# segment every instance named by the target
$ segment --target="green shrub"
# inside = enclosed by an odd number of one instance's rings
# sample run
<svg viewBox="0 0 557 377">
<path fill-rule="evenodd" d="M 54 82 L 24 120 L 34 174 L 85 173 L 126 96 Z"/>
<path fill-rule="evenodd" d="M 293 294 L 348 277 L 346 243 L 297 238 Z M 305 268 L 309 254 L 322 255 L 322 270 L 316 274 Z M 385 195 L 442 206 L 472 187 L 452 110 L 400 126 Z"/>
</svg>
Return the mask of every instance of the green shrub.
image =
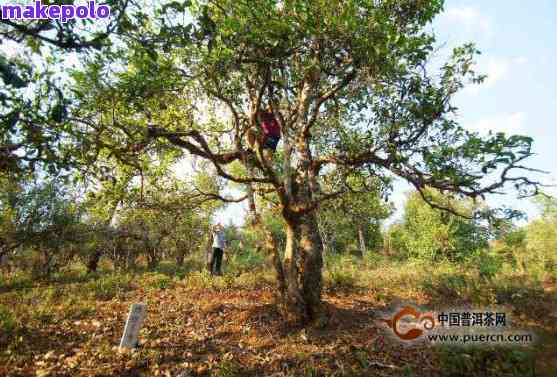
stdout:
<svg viewBox="0 0 557 377">
<path fill-rule="evenodd" d="M 44 302 L 37 305 L 30 307 L 30 315 L 31 319 L 38 322 L 43 325 L 51 323 L 54 319 L 56 310 L 54 306 L 46 302 Z"/>
<path fill-rule="evenodd" d="M 247 272 L 232 278 L 231 285 L 243 288 L 255 288 L 265 286 L 271 286 L 275 284 L 275 279 L 271 271 L 257 271 L 253 272 Z"/>
<path fill-rule="evenodd" d="M 478 271 L 479 275 L 482 279 L 491 280 L 500 272 L 503 266 L 503 257 L 487 250 L 482 250 L 475 253 L 470 259 L 468 263 L 472 265 Z"/>
<path fill-rule="evenodd" d="M 131 276 L 127 275 L 110 275 L 101 277 L 86 284 L 86 288 L 95 299 L 102 300 L 109 300 L 132 289 Z"/>
<path fill-rule="evenodd" d="M 423 259 L 424 260 L 437 261 L 445 259 L 453 261 L 461 261 L 479 249 L 487 247 L 487 232 L 479 223 L 433 208 L 424 201 L 418 193 L 414 192 L 410 194 L 406 203 L 404 217 L 402 223 L 394 224 L 389 231 L 385 247 L 390 253 Z M 471 201 L 452 199 L 435 190 L 427 190 L 426 195 L 436 203 L 441 205 L 456 208 L 461 214 L 471 214 L 474 210 L 474 205 Z"/>
<path fill-rule="evenodd" d="M 325 276 L 325 282 L 330 289 L 352 289 L 356 287 L 358 278 L 357 279 L 355 266 L 362 263 L 354 262 L 354 257 L 344 256 L 340 256 L 330 261 L 328 270 Z"/>
<path fill-rule="evenodd" d="M 369 252 L 365 254 L 364 258 L 365 264 L 366 262 L 366 267 L 375 269 L 376 268 L 382 265 L 386 260 L 385 256 L 382 255 L 376 252 Z"/>
<path fill-rule="evenodd" d="M 551 260 L 546 260 L 544 264 L 544 268 L 546 272 L 553 275 L 556 273 L 557 273 L 557 261 L 550 259 Z"/>
<path fill-rule="evenodd" d="M 146 285 L 151 288 L 160 289 L 165 289 L 170 288 L 174 285 L 174 280 L 170 277 L 166 275 L 159 273 L 152 273 L 147 275 L 145 278 Z"/>
<path fill-rule="evenodd" d="M 337 269 L 330 272 L 328 278 L 329 287 L 333 289 L 348 289 L 356 287 L 356 279 L 352 273 L 348 271 L 344 270 Z"/>
<path fill-rule="evenodd" d="M 168 277 L 176 277 L 179 279 L 183 279 L 187 274 L 187 273 L 193 269 L 192 265 L 191 260 L 184 261 L 184 265 L 180 266 L 173 262 L 163 261 L 156 267 L 155 272 L 166 275 Z"/>
<path fill-rule="evenodd" d="M 94 308 L 94 304 L 89 301 L 77 296 L 70 296 L 64 300 L 58 308 L 58 313 L 63 313 L 64 319 L 71 319 L 73 320 L 82 319 L 90 315 L 94 314 L 95 310 Z"/>
<path fill-rule="evenodd" d="M 257 269 L 260 269 L 265 266 L 265 257 L 262 253 L 255 251 L 250 250 L 235 254 L 229 255 L 227 259 L 227 263 L 224 263 L 224 269 L 228 272 L 234 275 L 239 275 L 243 273 L 253 271 Z"/>
<path fill-rule="evenodd" d="M 82 266 L 69 266 L 69 268 L 64 270 L 60 272 L 54 273 L 49 281 L 53 283 L 67 284 L 78 283 L 84 283 L 97 278 L 101 274 L 97 273 L 87 273 L 86 269 Z"/>
<path fill-rule="evenodd" d="M 424 280 L 423 285 L 424 289 L 429 292 L 433 296 L 439 296 L 448 298 L 453 297 L 458 297 L 462 296 L 465 290 L 467 285 L 467 281 L 464 275 L 457 274 L 441 274 L 428 279 Z"/>
<path fill-rule="evenodd" d="M 5 306 L 0 304 L 0 336 L 11 337 L 16 328 L 16 321 L 14 315 Z"/>
<path fill-rule="evenodd" d="M 217 367 L 218 373 L 217 375 L 221 377 L 235 377 L 240 376 L 242 375 L 241 370 L 238 364 L 233 361 L 229 360 L 224 360 L 219 363 Z"/>
<path fill-rule="evenodd" d="M 213 279 L 205 269 L 201 271 L 197 271 L 190 274 L 184 279 L 187 287 L 195 289 L 205 288 L 209 288 L 213 286 Z"/>
<path fill-rule="evenodd" d="M 42 294 L 44 298 L 44 302 L 49 303 L 53 303 L 63 297 L 64 297 L 64 292 L 65 294 L 63 287 L 55 285 L 51 285 L 44 289 Z"/>
<path fill-rule="evenodd" d="M 449 302 L 465 302 L 480 305 L 484 305 L 495 304 L 496 300 L 495 293 L 491 286 L 484 284 L 482 285 L 474 274 L 466 274 L 462 272 L 451 272 L 447 273 L 442 273 L 425 278 L 421 285 L 431 298 L 435 302 L 445 305 Z"/>
<path fill-rule="evenodd" d="M 32 276 L 28 272 L 22 271 L 16 271 L 8 277 L 0 279 L 0 289 L 8 290 L 17 289 L 29 288 L 33 286 L 34 282 Z"/>
<path fill-rule="evenodd" d="M 388 229 L 385 234 L 384 241 L 384 249 L 385 253 L 389 255 L 398 259 L 404 259 L 408 258 L 409 253 L 406 246 L 406 232 L 405 227 L 403 223 L 393 223 Z"/>
<path fill-rule="evenodd" d="M 496 350 L 490 347 L 474 348 L 468 348 L 452 346 L 446 346 L 439 349 L 440 360 L 442 364 L 442 376 L 451 377 L 480 376 L 504 376 L 531 377 L 535 376 L 533 358 L 532 353 L 527 350 L 500 348 Z"/>
</svg>

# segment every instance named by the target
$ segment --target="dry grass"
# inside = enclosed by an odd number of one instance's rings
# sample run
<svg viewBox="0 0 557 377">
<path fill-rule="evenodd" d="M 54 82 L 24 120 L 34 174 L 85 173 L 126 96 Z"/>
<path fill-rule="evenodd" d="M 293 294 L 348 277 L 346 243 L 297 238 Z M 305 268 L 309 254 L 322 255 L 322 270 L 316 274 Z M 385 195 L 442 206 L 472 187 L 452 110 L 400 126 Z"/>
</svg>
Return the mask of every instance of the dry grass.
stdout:
<svg viewBox="0 0 557 377">
<path fill-rule="evenodd" d="M 182 277 L 159 272 L 136 275 L 105 275 L 88 280 L 83 278 L 31 287 L 6 285 L 0 295 L 0 316 L 8 317 L 10 326 L 0 337 L 0 375 L 19 376 L 145 376 L 149 375 L 176 376 L 455 376 L 475 375 L 496 376 L 531 376 L 536 367 L 536 377 L 553 371 L 557 342 L 555 281 L 517 280 L 515 276 L 501 276 L 491 280 L 480 279 L 476 273 L 454 265 L 429 266 L 422 263 L 395 263 L 346 260 L 327 264 L 324 299 L 329 316 L 327 328 L 290 328 L 282 322 L 272 303 L 273 289 L 271 272 L 260 269 L 253 273 L 228 274 L 214 279 L 201 272 L 189 272 Z M 542 337 L 535 349 L 480 348 L 458 351 L 454 349 L 420 345 L 408 346 L 392 339 L 385 326 L 375 320 L 382 317 L 381 312 L 394 308 L 405 302 L 433 306 L 500 304 L 509 305 L 516 314 L 516 325 L 536 329 Z M 129 306 L 133 302 L 147 302 L 148 318 L 142 331 L 140 347 L 132 352 L 119 352 L 117 348 Z"/>
</svg>

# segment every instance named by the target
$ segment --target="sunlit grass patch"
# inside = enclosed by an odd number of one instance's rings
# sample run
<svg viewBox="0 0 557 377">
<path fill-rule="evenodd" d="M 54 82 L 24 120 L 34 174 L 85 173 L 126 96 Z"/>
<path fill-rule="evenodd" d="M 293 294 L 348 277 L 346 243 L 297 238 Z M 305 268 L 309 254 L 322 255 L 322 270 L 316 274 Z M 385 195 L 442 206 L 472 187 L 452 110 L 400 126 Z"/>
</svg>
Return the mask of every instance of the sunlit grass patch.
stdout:
<svg viewBox="0 0 557 377">
<path fill-rule="evenodd" d="M 331 290 L 348 290 L 352 289 L 357 288 L 358 278 L 358 274 L 353 268 L 345 267 L 335 267 L 325 272 L 324 279 L 325 283 L 325 287 Z"/>
<path fill-rule="evenodd" d="M 245 252 L 226 255 L 226 258 L 224 268 L 226 272 L 235 275 L 239 275 L 252 272 L 256 270 L 260 270 L 266 268 L 265 262 L 267 261 L 264 254 L 257 252 L 254 251 L 250 252 Z"/>
<path fill-rule="evenodd" d="M 82 319 L 91 315 L 95 314 L 95 303 L 84 299 L 78 296 L 69 296 L 62 301 L 58 307 L 58 311 L 62 318 L 60 319 L 66 319 L 73 320 Z"/>
<path fill-rule="evenodd" d="M 206 271 L 195 271 L 188 275 L 184 279 L 184 284 L 187 288 L 194 289 L 200 289 L 211 288 L 214 284 L 212 276 Z"/>
<path fill-rule="evenodd" d="M 115 275 L 103 276 L 96 280 L 91 281 L 85 284 L 84 288 L 89 294 L 93 298 L 106 301 L 114 298 L 124 293 L 133 289 L 133 283 L 132 285 L 133 276 L 126 274 L 113 274 Z"/>
<path fill-rule="evenodd" d="M 175 283 L 175 279 L 174 278 L 164 274 L 156 272 L 151 273 L 147 273 L 141 276 L 140 279 L 141 284 L 146 287 L 152 289 L 168 289 L 173 287 Z"/>
<path fill-rule="evenodd" d="M 182 265 L 178 265 L 172 261 L 163 261 L 158 264 L 157 267 L 150 271 L 144 270 L 138 270 L 138 272 L 151 272 L 161 274 L 171 278 L 182 279 L 190 273 L 195 270 L 199 270 L 203 267 L 198 258 L 194 258 L 190 257 L 185 259 Z"/>
<path fill-rule="evenodd" d="M 488 347 L 469 348 L 464 348 L 453 346 L 438 347 L 441 364 L 440 368 L 442 376 L 451 377 L 483 376 L 504 377 L 531 377 L 535 376 L 534 358 L 531 350 L 526 349 L 506 348 L 499 347 L 495 349 Z"/>
<path fill-rule="evenodd" d="M 19 289 L 31 288 L 35 283 L 30 273 L 23 271 L 17 271 L 10 274 L 4 274 L 0 280 L 0 292 L 5 291 L 9 291 Z"/>
<path fill-rule="evenodd" d="M 231 276 L 231 285 L 237 287 L 253 288 L 257 288 L 267 286 L 275 286 L 275 279 L 272 271 L 268 270 L 259 270 L 261 271 L 250 272 L 246 272 L 234 277 L 235 276 Z"/>
<path fill-rule="evenodd" d="M 242 376 L 242 373 L 240 367 L 237 362 L 235 362 L 232 360 L 223 360 L 216 366 L 215 371 L 219 377 L 238 377 Z"/>
<path fill-rule="evenodd" d="M 4 305 L 0 304 L 0 341 L 9 339 L 12 335 L 17 326 L 16 318 L 10 309 Z"/>
</svg>

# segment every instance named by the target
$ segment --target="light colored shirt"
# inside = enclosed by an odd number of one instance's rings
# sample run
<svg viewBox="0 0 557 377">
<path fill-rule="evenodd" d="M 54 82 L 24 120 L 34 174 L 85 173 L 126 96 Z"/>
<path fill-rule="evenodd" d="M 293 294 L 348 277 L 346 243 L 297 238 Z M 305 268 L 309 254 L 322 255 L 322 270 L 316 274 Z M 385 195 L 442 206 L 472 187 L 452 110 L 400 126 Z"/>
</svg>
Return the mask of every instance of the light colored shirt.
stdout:
<svg viewBox="0 0 557 377">
<path fill-rule="evenodd" d="M 213 242 L 212 247 L 215 248 L 219 248 L 223 250 L 224 250 L 225 244 L 225 236 L 224 231 L 220 230 L 216 230 L 218 231 L 213 231 Z"/>
</svg>

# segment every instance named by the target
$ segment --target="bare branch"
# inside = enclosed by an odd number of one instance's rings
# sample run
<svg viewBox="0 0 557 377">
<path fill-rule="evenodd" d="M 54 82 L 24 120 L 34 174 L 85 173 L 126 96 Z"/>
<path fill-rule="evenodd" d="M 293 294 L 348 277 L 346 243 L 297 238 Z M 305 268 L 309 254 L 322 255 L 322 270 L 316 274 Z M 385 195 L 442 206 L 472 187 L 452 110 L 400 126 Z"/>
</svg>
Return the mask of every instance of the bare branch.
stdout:
<svg viewBox="0 0 557 377">
<path fill-rule="evenodd" d="M 198 187 L 194 187 L 197 192 L 211 200 L 216 200 L 227 203 L 239 203 L 247 199 L 248 195 L 245 195 L 239 198 L 227 198 L 222 196 L 217 193 L 210 193 L 204 192 L 200 189 Z"/>
<path fill-rule="evenodd" d="M 356 76 L 356 72 L 352 71 L 345 76 L 338 84 L 317 98 L 316 102 L 313 109 L 311 116 L 309 120 L 306 124 L 303 131 L 303 135 L 307 137 L 311 128 L 315 123 L 317 119 L 321 106 L 327 101 L 335 96 L 335 94 L 347 86 Z"/>
</svg>

